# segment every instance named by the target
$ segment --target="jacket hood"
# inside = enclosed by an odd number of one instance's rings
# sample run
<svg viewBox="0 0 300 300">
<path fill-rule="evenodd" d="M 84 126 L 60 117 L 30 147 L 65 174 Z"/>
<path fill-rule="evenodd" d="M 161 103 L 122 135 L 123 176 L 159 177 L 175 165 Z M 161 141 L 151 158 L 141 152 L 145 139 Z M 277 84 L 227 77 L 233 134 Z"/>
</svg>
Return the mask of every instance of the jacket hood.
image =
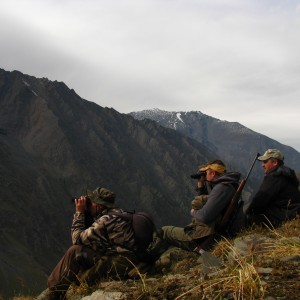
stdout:
<svg viewBox="0 0 300 300">
<path fill-rule="evenodd" d="M 212 182 L 214 185 L 219 183 L 223 183 L 238 184 L 241 176 L 242 175 L 238 172 L 229 172 L 222 175 L 217 178 Z"/>
<path fill-rule="evenodd" d="M 296 175 L 294 170 L 290 168 L 283 165 L 284 166 L 279 166 L 278 168 L 271 172 L 269 174 L 273 176 L 282 176 L 287 178 L 291 183 L 297 187 L 299 186 L 299 181 Z"/>
</svg>

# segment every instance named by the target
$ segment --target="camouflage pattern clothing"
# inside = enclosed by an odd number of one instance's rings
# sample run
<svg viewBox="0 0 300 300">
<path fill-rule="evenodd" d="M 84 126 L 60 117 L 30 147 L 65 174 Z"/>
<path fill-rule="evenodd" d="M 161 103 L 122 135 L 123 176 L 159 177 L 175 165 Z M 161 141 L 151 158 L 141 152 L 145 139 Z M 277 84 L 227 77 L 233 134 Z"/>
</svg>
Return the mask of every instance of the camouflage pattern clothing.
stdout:
<svg viewBox="0 0 300 300">
<path fill-rule="evenodd" d="M 102 216 L 96 219 L 94 223 L 89 228 L 85 229 L 85 213 L 75 213 L 71 229 L 72 243 L 75 245 L 86 245 L 99 252 L 105 254 L 117 252 L 118 246 L 131 250 L 135 250 L 135 242 L 133 229 L 130 223 L 122 218 L 113 214 L 114 212 L 119 213 L 124 212 L 118 208 L 114 208 L 104 211 Z"/>
<path fill-rule="evenodd" d="M 119 278 L 126 274 L 133 266 L 139 262 L 135 254 L 136 248 L 134 234 L 131 224 L 119 216 L 113 215 L 114 212 L 119 213 L 123 210 L 116 208 L 111 208 L 102 213 L 102 215 L 95 219 L 94 223 L 89 227 L 85 229 L 85 213 L 77 212 L 74 215 L 71 231 L 73 246 L 70 247 L 51 273 L 48 279 L 48 285 L 50 293 L 57 299 L 63 297 L 72 283 L 78 284 L 81 280 L 82 275 L 87 284 L 92 285 L 102 277 L 112 275 L 112 270 Z"/>
</svg>

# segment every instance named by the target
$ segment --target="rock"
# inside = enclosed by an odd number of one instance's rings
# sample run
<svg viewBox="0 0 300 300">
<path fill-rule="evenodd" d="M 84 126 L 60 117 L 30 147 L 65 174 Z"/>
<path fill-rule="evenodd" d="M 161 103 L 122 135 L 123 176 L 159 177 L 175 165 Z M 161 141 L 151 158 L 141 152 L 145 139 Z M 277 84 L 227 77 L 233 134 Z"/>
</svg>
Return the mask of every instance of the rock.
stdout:
<svg viewBox="0 0 300 300">
<path fill-rule="evenodd" d="M 96 291 L 90 295 L 82 298 L 82 300 L 84 299 L 85 300 L 120 300 L 123 295 L 123 293 L 119 292 L 107 292 L 100 290 L 98 290 Z"/>
<path fill-rule="evenodd" d="M 249 235 L 243 236 L 235 239 L 234 241 L 234 245 L 231 252 L 228 255 L 228 260 L 230 261 L 234 260 L 238 257 L 240 256 L 245 257 L 243 256 L 253 255 L 258 249 L 261 253 L 267 244 L 272 242 L 272 239 L 269 238 L 260 234 L 251 234 Z"/>
<path fill-rule="evenodd" d="M 265 268 L 261 267 L 257 267 L 255 268 L 258 274 L 270 274 L 272 273 L 274 269 L 272 268 Z"/>
</svg>

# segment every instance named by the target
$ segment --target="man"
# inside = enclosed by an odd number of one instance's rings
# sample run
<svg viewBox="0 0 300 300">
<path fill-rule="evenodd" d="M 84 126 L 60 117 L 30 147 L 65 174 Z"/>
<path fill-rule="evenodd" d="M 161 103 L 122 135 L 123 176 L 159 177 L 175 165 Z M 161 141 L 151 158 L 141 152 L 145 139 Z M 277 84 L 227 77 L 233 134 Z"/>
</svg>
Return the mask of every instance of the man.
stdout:
<svg viewBox="0 0 300 300">
<path fill-rule="evenodd" d="M 162 227 L 163 233 L 163 239 L 167 241 L 170 245 L 176 246 L 189 251 L 193 251 L 199 244 L 199 242 L 212 235 L 215 233 L 215 226 L 221 218 L 224 211 L 228 206 L 238 186 L 238 182 L 240 178 L 240 173 L 234 172 L 230 172 L 226 173 L 226 165 L 220 160 L 216 160 L 200 167 L 199 172 L 205 172 L 205 177 L 198 179 L 198 189 L 200 196 L 197 196 L 192 202 L 192 208 L 190 212 L 193 219 L 192 223 L 184 228 L 171 226 L 166 226 Z M 204 188 L 204 179 L 207 181 L 209 188 Z M 207 192 L 209 194 L 201 194 Z"/>
<path fill-rule="evenodd" d="M 67 250 L 65 254 L 53 270 L 48 279 L 48 289 L 37 298 L 38 300 L 47 299 L 63 299 L 70 285 L 74 283 L 84 282 L 90 285 L 94 284 L 96 280 L 104 276 L 110 275 L 117 268 L 118 276 L 122 276 L 139 261 L 134 253 L 136 249 L 134 233 L 132 226 L 128 221 L 118 215 L 124 211 L 115 207 L 115 194 L 105 188 L 98 188 L 93 191 L 87 191 L 87 196 L 82 196 L 75 200 L 76 211 L 73 220 L 71 231 L 72 241 L 73 245 Z M 108 260 L 109 255 L 119 255 L 121 268 L 113 267 L 109 266 Z M 90 227 L 86 228 L 85 221 L 89 215 L 95 217 L 94 221 Z"/>
<path fill-rule="evenodd" d="M 284 166 L 284 157 L 280 151 L 276 149 L 269 149 L 264 153 L 265 154 L 257 158 L 262 162 L 262 167 L 264 170 L 265 175 L 262 183 L 258 191 L 253 198 L 248 213 L 247 218 L 249 223 L 262 224 L 273 227 L 277 227 L 283 222 L 290 219 L 295 218 L 300 211 L 300 200 L 299 181 L 295 175 L 295 171 L 288 167 Z"/>
</svg>

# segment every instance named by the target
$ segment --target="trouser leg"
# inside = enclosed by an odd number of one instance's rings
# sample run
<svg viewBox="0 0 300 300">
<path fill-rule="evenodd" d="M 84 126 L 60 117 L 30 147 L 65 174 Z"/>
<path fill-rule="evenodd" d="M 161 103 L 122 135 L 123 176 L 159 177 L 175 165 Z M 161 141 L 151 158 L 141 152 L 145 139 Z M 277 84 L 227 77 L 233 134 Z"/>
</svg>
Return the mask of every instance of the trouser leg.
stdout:
<svg viewBox="0 0 300 300">
<path fill-rule="evenodd" d="M 170 245 L 164 238 L 164 233 L 162 229 L 159 229 L 153 233 L 153 240 L 147 249 L 147 252 L 152 260 L 153 261 L 154 261 L 159 258 L 160 255 L 167 250 L 170 246 Z"/>
<path fill-rule="evenodd" d="M 93 266 L 101 257 L 101 255 L 92 249 L 85 246 L 74 245 L 70 247 L 51 273 L 48 279 L 48 286 L 50 290 L 54 290 L 59 292 L 63 294 L 67 291 L 69 287 L 72 283 L 76 283 L 78 279 L 78 274 L 81 270 L 85 270 Z"/>
<path fill-rule="evenodd" d="M 116 254 L 109 256 L 104 256 L 100 259 L 98 261 L 95 265 L 88 269 L 80 275 L 80 280 L 86 283 L 90 286 L 96 284 L 99 279 L 104 277 L 108 278 L 121 279 L 127 277 L 129 271 L 138 265 L 139 261 L 137 256 L 132 252 L 127 252 L 120 254 Z"/>
<path fill-rule="evenodd" d="M 196 246 L 196 245 L 192 239 L 189 235 L 185 233 L 184 228 L 172 226 L 163 226 L 162 229 L 164 233 L 163 238 L 171 245 L 184 249 L 184 250 L 193 251 Z"/>
</svg>

